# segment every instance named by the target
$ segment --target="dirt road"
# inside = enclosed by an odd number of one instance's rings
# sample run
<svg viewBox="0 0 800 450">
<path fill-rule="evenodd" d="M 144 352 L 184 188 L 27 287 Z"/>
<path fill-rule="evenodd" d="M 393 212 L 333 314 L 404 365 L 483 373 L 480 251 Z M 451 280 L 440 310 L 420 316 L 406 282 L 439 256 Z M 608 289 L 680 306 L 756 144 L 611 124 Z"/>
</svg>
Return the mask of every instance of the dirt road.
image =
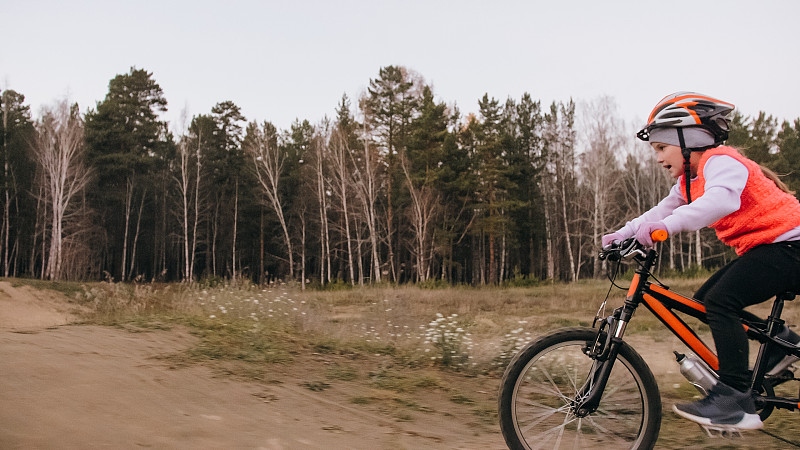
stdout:
<svg viewBox="0 0 800 450">
<path fill-rule="evenodd" d="M 380 449 L 463 448 L 478 449 L 505 448 L 499 433 L 487 425 L 476 425 L 476 418 L 452 402 L 432 402 L 420 413 L 403 421 L 348 401 L 361 386 L 343 383 L 320 393 L 304 388 L 295 377 L 303 367 L 275 373 L 271 383 L 244 381 L 220 375 L 218 370 L 200 365 L 176 365 L 170 356 L 189 348 L 196 339 L 184 330 L 138 332 L 110 327 L 72 325 L 71 306 L 53 294 L 26 288 L 15 288 L 6 282 L 0 282 L 0 449 L 33 448 L 158 448 L 195 449 L 230 448 L 287 449 Z"/>
</svg>

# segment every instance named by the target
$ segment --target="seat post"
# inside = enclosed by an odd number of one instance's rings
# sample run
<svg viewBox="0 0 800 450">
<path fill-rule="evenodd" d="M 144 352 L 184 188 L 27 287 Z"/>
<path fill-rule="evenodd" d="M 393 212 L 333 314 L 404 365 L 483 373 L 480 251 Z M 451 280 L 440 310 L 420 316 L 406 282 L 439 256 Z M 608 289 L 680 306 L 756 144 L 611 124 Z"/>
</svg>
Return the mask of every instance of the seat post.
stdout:
<svg viewBox="0 0 800 450">
<path fill-rule="evenodd" d="M 767 320 L 767 332 L 769 337 L 774 337 L 778 330 L 779 326 L 785 323 L 781 318 L 782 313 L 785 301 L 794 299 L 794 294 L 787 292 L 783 293 L 777 294 L 773 304 L 772 310 Z"/>
<path fill-rule="evenodd" d="M 754 389 L 756 385 L 760 385 L 763 380 L 766 369 L 761 362 L 765 360 L 765 355 L 773 346 L 771 339 L 775 337 L 781 327 L 785 322 L 781 317 L 785 301 L 792 301 L 795 297 L 795 293 L 791 292 L 778 293 L 773 303 L 772 310 L 766 321 L 767 328 L 766 330 L 769 340 L 763 343 L 759 347 L 758 353 L 755 361 L 753 377 L 752 376 L 750 388 Z"/>
</svg>

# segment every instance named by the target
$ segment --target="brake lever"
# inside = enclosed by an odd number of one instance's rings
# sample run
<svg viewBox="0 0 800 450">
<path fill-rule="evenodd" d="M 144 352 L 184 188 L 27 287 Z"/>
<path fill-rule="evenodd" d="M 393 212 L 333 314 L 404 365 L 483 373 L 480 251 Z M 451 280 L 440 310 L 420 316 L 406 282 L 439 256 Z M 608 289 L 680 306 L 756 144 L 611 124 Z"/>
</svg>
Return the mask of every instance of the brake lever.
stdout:
<svg viewBox="0 0 800 450">
<path fill-rule="evenodd" d="M 619 254 L 620 258 L 627 258 L 631 254 L 638 250 L 640 246 L 638 242 L 635 238 L 630 238 L 623 241 L 620 245 L 620 249 Z"/>
<path fill-rule="evenodd" d="M 637 244 L 636 238 L 629 238 L 623 241 L 615 241 L 602 249 L 598 256 L 602 260 L 607 260 L 616 262 L 627 256 Z"/>
<path fill-rule="evenodd" d="M 636 248 L 638 249 L 633 250 L 625 255 L 624 254 L 624 258 L 629 259 L 633 258 L 637 256 L 641 258 L 646 258 L 646 253 L 640 248 Z"/>
</svg>

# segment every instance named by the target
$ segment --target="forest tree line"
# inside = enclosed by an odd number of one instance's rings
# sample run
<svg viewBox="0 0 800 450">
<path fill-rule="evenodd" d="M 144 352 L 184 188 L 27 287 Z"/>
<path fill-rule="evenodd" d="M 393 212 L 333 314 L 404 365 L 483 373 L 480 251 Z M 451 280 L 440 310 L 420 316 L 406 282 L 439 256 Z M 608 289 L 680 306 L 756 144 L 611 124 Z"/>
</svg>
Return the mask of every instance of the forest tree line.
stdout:
<svg viewBox="0 0 800 450">
<path fill-rule="evenodd" d="M 298 119 L 285 131 L 268 122 L 248 121 L 234 102 L 220 101 L 208 112 L 172 125 L 160 118 L 169 105 L 153 74 L 137 67 L 110 80 L 106 98 L 84 112 L 67 100 L 56 101 L 34 118 L 23 94 L 7 88 L 1 93 L 2 131 L 0 274 L 56 280 L 181 281 L 209 278 L 248 279 L 254 282 L 294 281 L 302 284 L 433 283 L 485 285 L 599 277 L 605 269 L 596 257 L 601 236 L 655 205 L 674 183 L 656 162 L 648 145 L 635 140 L 635 128 L 619 118 L 612 98 L 603 97 L 577 106 L 573 99 L 544 106 L 528 94 L 502 101 L 484 94 L 477 113 L 462 115 L 457 107 L 441 102 L 419 74 L 400 66 L 383 67 L 357 100 L 343 95 L 331 116 L 316 123 Z M 751 118 L 736 111 L 728 144 L 781 175 L 791 189 L 800 190 L 800 120 L 780 122 L 763 111 Z M 717 267 L 735 256 L 708 230 L 677 235 L 663 245 L 661 268 Z"/>
</svg>

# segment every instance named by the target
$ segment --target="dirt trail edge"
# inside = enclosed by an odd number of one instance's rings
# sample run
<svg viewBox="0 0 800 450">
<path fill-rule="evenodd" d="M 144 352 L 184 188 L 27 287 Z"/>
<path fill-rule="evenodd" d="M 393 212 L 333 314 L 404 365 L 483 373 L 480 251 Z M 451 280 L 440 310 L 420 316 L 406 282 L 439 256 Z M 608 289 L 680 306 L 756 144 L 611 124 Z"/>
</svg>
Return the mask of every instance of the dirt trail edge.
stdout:
<svg viewBox="0 0 800 450">
<path fill-rule="evenodd" d="M 384 449 L 457 448 L 482 449 L 505 448 L 498 432 L 486 426 L 480 433 L 474 422 L 454 405 L 442 402 L 408 422 L 399 422 L 390 416 L 346 401 L 361 387 L 350 384 L 348 392 L 313 392 L 301 386 L 301 380 L 275 375 L 279 383 L 259 383 L 234 379 L 202 365 L 177 365 L 164 358 L 193 346 L 196 339 L 184 330 L 139 332 L 100 326 L 66 325 L 74 319 L 68 303 L 31 288 L 13 288 L 8 282 L 0 282 L 0 448 L 149 448 Z M 293 367 L 293 373 L 306 369 Z M 325 379 L 320 373 L 314 379 Z"/>
</svg>

